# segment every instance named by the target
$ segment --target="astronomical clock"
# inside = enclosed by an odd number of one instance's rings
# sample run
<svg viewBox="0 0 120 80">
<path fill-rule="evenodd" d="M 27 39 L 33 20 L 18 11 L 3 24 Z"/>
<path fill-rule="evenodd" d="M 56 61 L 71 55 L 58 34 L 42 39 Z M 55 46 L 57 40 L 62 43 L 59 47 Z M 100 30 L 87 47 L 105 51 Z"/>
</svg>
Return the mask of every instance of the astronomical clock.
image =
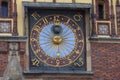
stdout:
<svg viewBox="0 0 120 80">
<path fill-rule="evenodd" d="M 29 26 L 28 24 L 29 38 L 29 61 L 29 66 L 31 71 L 38 73 L 78 73 L 82 71 L 86 71 L 86 50 L 85 31 L 84 12 L 83 10 L 75 10 L 53 9 L 45 9 L 33 8 L 29 8 L 28 11 L 28 20 Z"/>
</svg>

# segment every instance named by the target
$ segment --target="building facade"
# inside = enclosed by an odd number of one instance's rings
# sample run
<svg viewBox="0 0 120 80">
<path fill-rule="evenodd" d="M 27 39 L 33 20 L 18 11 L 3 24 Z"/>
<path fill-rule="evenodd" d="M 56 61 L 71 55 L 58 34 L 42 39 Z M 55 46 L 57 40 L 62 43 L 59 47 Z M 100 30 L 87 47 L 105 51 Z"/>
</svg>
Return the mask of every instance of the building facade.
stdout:
<svg viewBox="0 0 120 80">
<path fill-rule="evenodd" d="M 17 57 L 21 64 L 23 71 L 23 75 L 26 80 L 119 80 L 120 78 L 120 0 L 0 0 L 0 75 L 1 79 L 13 52 L 17 54 Z"/>
</svg>

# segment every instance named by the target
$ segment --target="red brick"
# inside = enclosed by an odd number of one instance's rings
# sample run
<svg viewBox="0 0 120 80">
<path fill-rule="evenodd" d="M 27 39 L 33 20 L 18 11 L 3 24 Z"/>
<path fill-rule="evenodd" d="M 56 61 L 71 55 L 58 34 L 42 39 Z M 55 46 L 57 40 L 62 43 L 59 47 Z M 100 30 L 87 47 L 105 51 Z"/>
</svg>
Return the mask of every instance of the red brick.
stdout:
<svg viewBox="0 0 120 80">
<path fill-rule="evenodd" d="M 119 63 L 120 59 L 120 44 L 108 43 L 91 43 L 92 53 L 91 51 L 92 55 L 92 64 L 93 72 L 95 72 L 94 75 L 94 80 L 118 80 L 120 79 L 119 75 L 120 77 L 120 71 L 119 66 L 120 68 L 120 61 Z"/>
</svg>

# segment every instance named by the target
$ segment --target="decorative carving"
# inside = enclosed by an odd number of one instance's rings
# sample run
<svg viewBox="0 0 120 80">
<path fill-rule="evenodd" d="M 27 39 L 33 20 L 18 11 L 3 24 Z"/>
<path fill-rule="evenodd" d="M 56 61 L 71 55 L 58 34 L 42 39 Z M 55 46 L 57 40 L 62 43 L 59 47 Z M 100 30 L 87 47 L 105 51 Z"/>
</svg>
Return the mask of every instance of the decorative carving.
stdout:
<svg viewBox="0 0 120 80">
<path fill-rule="evenodd" d="M 17 51 L 18 49 L 18 43 L 10 43 L 9 45 L 9 49 L 12 51 Z"/>
<path fill-rule="evenodd" d="M 17 55 L 18 60 L 20 61 L 20 59 L 18 55 L 18 43 L 9 43 L 9 51 L 10 55 L 9 56 L 9 61 L 13 53 L 16 55 Z"/>
<path fill-rule="evenodd" d="M 0 21 L 0 33 L 11 33 L 11 22 L 9 21 Z"/>
<path fill-rule="evenodd" d="M 96 28 L 97 35 L 99 35 L 110 36 L 111 34 L 111 22 L 109 21 L 96 21 L 96 26 L 97 30 Z"/>
<path fill-rule="evenodd" d="M 108 35 L 109 33 L 109 29 L 107 24 L 99 24 L 98 27 L 98 34 L 104 35 Z"/>
</svg>

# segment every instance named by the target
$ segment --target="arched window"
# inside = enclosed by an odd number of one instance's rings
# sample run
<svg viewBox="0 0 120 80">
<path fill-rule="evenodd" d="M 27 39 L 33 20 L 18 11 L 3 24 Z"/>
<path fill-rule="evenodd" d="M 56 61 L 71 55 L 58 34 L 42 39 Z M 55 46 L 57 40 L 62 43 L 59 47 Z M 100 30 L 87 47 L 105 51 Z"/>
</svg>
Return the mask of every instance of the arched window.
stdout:
<svg viewBox="0 0 120 80">
<path fill-rule="evenodd" d="M 2 9 L 2 17 L 8 17 L 8 2 L 4 1 L 3 1 L 1 5 Z"/>
</svg>

